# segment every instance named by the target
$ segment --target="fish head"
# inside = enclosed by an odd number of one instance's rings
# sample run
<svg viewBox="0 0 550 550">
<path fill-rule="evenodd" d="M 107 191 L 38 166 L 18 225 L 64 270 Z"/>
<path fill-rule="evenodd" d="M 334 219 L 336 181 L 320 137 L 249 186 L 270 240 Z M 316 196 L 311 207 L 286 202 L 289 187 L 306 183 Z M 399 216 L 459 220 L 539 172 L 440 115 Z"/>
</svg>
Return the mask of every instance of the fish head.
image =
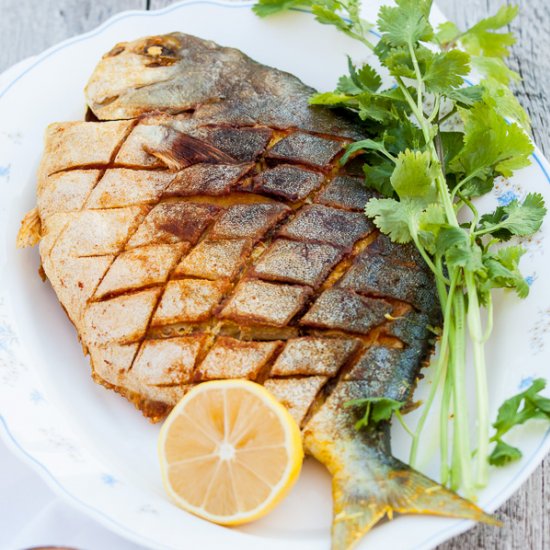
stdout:
<svg viewBox="0 0 550 550">
<path fill-rule="evenodd" d="M 182 42 L 177 33 L 168 35 L 148 37 L 130 42 L 120 42 L 102 57 L 87 85 L 85 91 L 88 105 L 97 117 L 102 120 L 110 118 L 135 118 L 151 108 L 138 100 L 143 95 L 143 91 L 173 80 L 178 73 L 177 63 L 182 59 Z"/>
</svg>

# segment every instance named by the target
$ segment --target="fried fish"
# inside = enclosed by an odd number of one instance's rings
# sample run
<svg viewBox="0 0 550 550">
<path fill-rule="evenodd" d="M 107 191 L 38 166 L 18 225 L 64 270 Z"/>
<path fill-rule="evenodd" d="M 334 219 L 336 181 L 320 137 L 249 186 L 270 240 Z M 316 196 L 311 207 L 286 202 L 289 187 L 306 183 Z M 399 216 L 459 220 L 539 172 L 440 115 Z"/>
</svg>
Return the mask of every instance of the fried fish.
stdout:
<svg viewBox="0 0 550 550">
<path fill-rule="evenodd" d="M 345 405 L 355 398 L 386 397 L 409 403 L 421 368 L 434 346 L 429 326 L 440 322 L 433 277 L 413 247 L 391 244 L 362 213 L 365 203 L 376 194 L 368 189 L 352 164 L 342 167 L 339 162 L 346 145 L 363 136 L 364 129 L 339 113 L 307 104 L 313 90 L 290 74 L 261 65 L 239 51 L 176 32 L 116 45 L 98 64 L 86 88 L 88 120 L 51 124 L 46 132 L 45 149 L 38 175 L 37 209 L 26 217 L 20 235 L 20 244 L 39 242 L 43 269 L 91 358 L 93 380 L 122 394 L 154 422 L 161 420 L 191 386 L 212 379 L 246 378 L 265 385 L 287 407 L 302 429 L 306 451 L 322 462 L 332 474 L 334 502 L 333 549 L 351 548 L 378 520 L 395 512 L 446 515 L 492 522 L 480 509 L 395 459 L 391 454 L 388 422 L 356 430 L 359 409 Z"/>
</svg>

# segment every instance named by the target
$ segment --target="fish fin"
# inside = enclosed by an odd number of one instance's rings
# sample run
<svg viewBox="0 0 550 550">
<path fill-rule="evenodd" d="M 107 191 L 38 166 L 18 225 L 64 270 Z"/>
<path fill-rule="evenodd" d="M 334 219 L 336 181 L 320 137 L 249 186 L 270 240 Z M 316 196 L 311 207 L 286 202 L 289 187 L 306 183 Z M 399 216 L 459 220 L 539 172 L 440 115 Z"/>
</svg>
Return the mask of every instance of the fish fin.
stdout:
<svg viewBox="0 0 550 550">
<path fill-rule="evenodd" d="M 21 226 L 17 236 L 16 244 L 17 248 L 33 247 L 40 241 L 42 234 L 42 229 L 40 216 L 37 208 L 35 206 L 29 213 L 28 211 L 21 222 Z"/>
<path fill-rule="evenodd" d="M 386 516 L 391 520 L 394 513 L 403 514 L 425 514 L 468 519 L 489 524 L 500 524 L 500 522 L 474 504 L 392 457 L 387 458 L 377 467 L 378 473 L 369 483 L 362 483 L 354 476 L 347 475 L 342 471 L 333 477 L 334 516 L 332 530 L 332 550 L 348 550 L 354 547 L 371 528 Z"/>
</svg>

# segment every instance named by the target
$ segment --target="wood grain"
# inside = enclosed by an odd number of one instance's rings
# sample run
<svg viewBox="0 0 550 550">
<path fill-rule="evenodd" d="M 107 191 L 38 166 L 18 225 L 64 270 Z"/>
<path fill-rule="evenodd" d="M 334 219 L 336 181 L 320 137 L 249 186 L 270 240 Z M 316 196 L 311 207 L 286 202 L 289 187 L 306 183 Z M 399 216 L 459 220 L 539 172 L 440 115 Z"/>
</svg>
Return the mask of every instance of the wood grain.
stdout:
<svg viewBox="0 0 550 550">
<path fill-rule="evenodd" d="M 548 29 L 550 22 L 550 0 L 514 0 L 513 2 L 501 0 L 437 0 L 439 6 L 448 18 L 453 21 L 462 29 L 468 28 L 481 18 L 495 13 L 502 5 L 509 4 L 518 5 L 521 11 L 511 27 L 517 38 L 517 43 L 513 46 L 509 60 L 510 67 L 517 71 L 523 79 L 515 88 L 515 92 L 532 119 L 533 133 L 536 144 L 545 152 L 546 156 L 550 156 L 550 133 L 548 129 L 548 121 L 550 113 L 550 96 L 547 92 L 550 88 L 550 33 Z"/>
<path fill-rule="evenodd" d="M 146 9 L 147 0 L 0 0 L 0 72 L 17 62 L 29 56 L 37 54 L 52 45 L 72 36 L 91 30 L 116 13 L 128 9 Z"/>
<path fill-rule="evenodd" d="M 0 0 L 0 71 L 28 56 L 38 53 L 54 43 L 93 28 L 115 13 L 127 9 L 158 9 L 171 4 L 172 0 Z M 477 526 L 468 532 L 438 547 L 438 550 L 541 550 L 550 548 L 550 458 L 547 458 L 521 489 L 496 514 L 505 523 L 501 528 Z M 546 93 L 550 88 L 550 0 L 515 0 L 520 6 L 520 16 L 511 26 L 519 39 L 512 49 L 510 64 L 524 79 L 515 89 L 520 100 L 531 116 L 535 141 L 546 154 L 550 156 L 550 133 L 547 128 L 550 115 L 550 96 Z M 480 18 L 496 12 L 505 0 L 438 0 L 439 5 L 447 16 L 462 28 L 467 28 Z"/>
</svg>

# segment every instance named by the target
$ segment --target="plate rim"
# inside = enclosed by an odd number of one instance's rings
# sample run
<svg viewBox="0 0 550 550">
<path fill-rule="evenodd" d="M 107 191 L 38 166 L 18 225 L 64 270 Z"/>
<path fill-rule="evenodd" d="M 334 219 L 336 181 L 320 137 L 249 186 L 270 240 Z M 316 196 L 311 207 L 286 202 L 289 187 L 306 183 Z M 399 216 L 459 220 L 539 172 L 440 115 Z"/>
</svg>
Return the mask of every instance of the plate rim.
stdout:
<svg viewBox="0 0 550 550">
<path fill-rule="evenodd" d="M 15 435 L 11 429 L 0 408 L 0 436 L 12 452 L 32 468 L 48 485 L 55 493 L 79 510 L 92 517 L 107 528 L 123 537 L 139 544 L 147 543 L 152 548 L 168 550 L 175 548 L 151 539 L 147 541 L 145 537 L 98 509 L 92 504 L 84 501 L 62 484 L 58 476 L 32 454 Z M 78 42 L 92 38 L 122 20 L 131 17 L 151 17 L 160 16 L 193 5 L 199 4 L 238 9 L 251 8 L 256 2 L 248 0 L 181 0 L 163 8 L 152 10 L 125 10 L 115 14 L 99 25 L 89 31 L 68 38 L 49 47 L 39 54 L 24 59 L 4 70 L 0 76 L 13 72 L 18 74 L 8 79 L 8 83 L 0 89 L 0 100 L 16 85 L 18 81 L 53 54 Z M 484 507 L 492 512 L 507 501 L 524 483 L 550 452 L 550 427 L 542 437 L 537 447 L 519 470 Z M 427 550 L 472 528 L 476 523 L 472 521 L 457 519 L 450 525 L 441 529 L 422 542 L 418 548 Z M 550 164 L 536 144 L 532 156 L 546 180 L 550 184 Z M 295 9 L 294 11 L 308 12 L 307 10 Z M 251 536 L 245 532 L 241 534 Z"/>
</svg>

